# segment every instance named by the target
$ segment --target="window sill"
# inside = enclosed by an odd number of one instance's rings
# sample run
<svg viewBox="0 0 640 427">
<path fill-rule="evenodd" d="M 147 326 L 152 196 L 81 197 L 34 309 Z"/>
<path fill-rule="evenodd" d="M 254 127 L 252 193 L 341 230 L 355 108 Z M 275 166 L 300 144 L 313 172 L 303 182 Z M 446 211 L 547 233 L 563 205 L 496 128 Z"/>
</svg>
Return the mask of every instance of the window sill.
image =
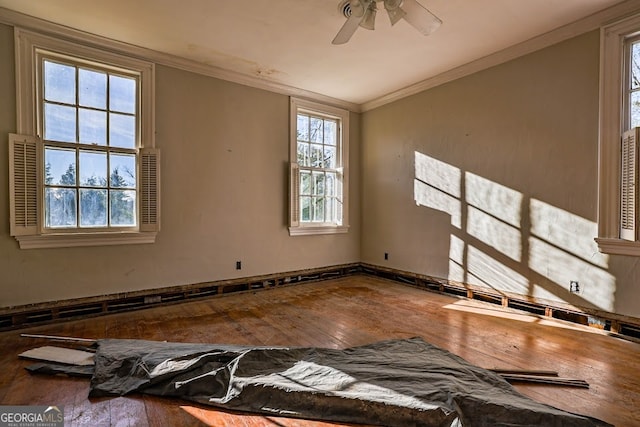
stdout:
<svg viewBox="0 0 640 427">
<path fill-rule="evenodd" d="M 290 236 L 312 235 L 333 234 L 347 233 L 350 226 L 300 226 L 298 227 L 289 227 L 289 232 Z"/>
<path fill-rule="evenodd" d="M 595 238 L 599 248 L 600 252 L 608 254 L 617 255 L 640 256 L 640 241 L 630 241 L 613 238 Z"/>
<path fill-rule="evenodd" d="M 155 243 L 157 232 L 122 232 L 120 233 L 98 233 L 54 234 L 14 236 L 19 243 L 21 249 L 53 248 L 74 247 L 101 246 L 132 244 L 148 244 Z"/>
</svg>

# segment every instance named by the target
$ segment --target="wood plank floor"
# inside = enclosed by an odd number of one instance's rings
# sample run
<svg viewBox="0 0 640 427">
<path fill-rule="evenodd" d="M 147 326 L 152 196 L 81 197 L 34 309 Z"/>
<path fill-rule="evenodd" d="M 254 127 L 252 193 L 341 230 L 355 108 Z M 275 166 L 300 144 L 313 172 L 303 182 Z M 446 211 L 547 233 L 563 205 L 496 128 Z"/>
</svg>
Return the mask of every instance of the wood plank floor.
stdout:
<svg viewBox="0 0 640 427">
<path fill-rule="evenodd" d="M 506 312 L 498 307 L 436 294 L 369 276 L 354 276 L 334 280 L 273 289 L 266 291 L 233 295 L 127 313 L 0 333 L 0 401 L 2 405 L 65 405 L 65 426 L 188 426 L 192 425 L 239 426 L 329 426 L 334 424 L 266 416 L 234 414 L 186 402 L 139 395 L 114 398 L 87 399 L 89 383 L 86 379 L 30 375 L 23 368 L 32 362 L 18 359 L 18 354 L 31 348 L 52 343 L 44 340 L 21 338 L 19 333 L 28 333 L 93 338 L 122 338 L 248 345 L 307 346 L 337 348 L 361 345 L 385 339 L 419 336 L 482 367 L 555 370 L 562 376 L 583 379 L 592 386 L 588 389 L 539 385 L 517 385 L 515 389 L 534 399 L 570 411 L 599 418 L 620 427 L 640 425 L 640 345 L 595 332 L 591 329 L 522 313 Z"/>
</svg>

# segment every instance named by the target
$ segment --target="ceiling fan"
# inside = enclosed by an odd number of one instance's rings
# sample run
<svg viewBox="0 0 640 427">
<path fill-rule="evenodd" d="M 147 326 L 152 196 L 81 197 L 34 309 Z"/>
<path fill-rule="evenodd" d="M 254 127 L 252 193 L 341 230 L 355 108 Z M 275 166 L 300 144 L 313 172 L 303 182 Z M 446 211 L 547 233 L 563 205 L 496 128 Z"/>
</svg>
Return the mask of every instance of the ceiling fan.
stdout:
<svg viewBox="0 0 640 427">
<path fill-rule="evenodd" d="M 377 10 L 377 3 L 382 2 L 387 12 L 392 25 L 395 25 L 399 20 L 404 19 L 421 33 L 426 36 L 430 34 L 434 31 L 441 25 L 442 21 L 423 6 L 416 0 L 342 0 L 339 5 L 339 8 L 348 19 L 339 31 L 333 40 L 332 44 L 343 44 L 348 42 L 359 26 L 370 30 L 374 29 L 375 18 Z"/>
</svg>

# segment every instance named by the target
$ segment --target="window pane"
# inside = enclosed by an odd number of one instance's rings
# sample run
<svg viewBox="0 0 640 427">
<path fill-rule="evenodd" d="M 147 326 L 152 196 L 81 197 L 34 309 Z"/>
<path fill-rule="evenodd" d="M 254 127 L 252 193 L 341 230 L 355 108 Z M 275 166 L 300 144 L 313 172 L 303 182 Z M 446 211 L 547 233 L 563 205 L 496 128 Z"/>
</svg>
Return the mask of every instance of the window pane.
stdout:
<svg viewBox="0 0 640 427">
<path fill-rule="evenodd" d="M 80 227 L 107 227 L 107 190 L 89 189 L 80 189 Z"/>
<path fill-rule="evenodd" d="M 309 197 L 301 197 L 300 199 L 301 211 L 301 220 L 307 222 L 311 220 L 311 198 Z"/>
<path fill-rule="evenodd" d="M 110 181 L 112 187 L 121 188 L 136 188 L 136 159 L 135 155 L 115 154 L 110 154 Z"/>
<path fill-rule="evenodd" d="M 640 42 L 632 44 L 631 50 L 631 89 L 636 89 L 640 88 Z"/>
<path fill-rule="evenodd" d="M 300 174 L 300 193 L 303 195 L 310 195 L 311 193 L 311 173 L 307 171 L 301 171 Z"/>
<path fill-rule="evenodd" d="M 136 221 L 135 211 L 136 207 L 136 192 L 132 190 L 112 190 L 110 193 L 110 221 L 112 226 L 136 226 Z"/>
<path fill-rule="evenodd" d="M 75 79 L 75 67 L 56 63 L 48 61 L 44 61 L 44 96 L 45 100 L 50 101 L 71 104 L 76 104 Z"/>
<path fill-rule="evenodd" d="M 310 122 L 310 142 L 323 143 L 323 120 L 318 118 L 311 117 Z"/>
<path fill-rule="evenodd" d="M 136 114 L 136 79 L 110 75 L 109 80 L 110 110 L 133 114 Z"/>
<path fill-rule="evenodd" d="M 76 163 L 75 150 L 61 149 L 46 147 L 44 160 L 45 166 L 45 184 L 50 185 L 63 185 L 76 186 Z"/>
<path fill-rule="evenodd" d="M 110 113 L 109 118 L 110 118 L 109 135 L 109 145 L 113 147 L 130 148 L 135 148 L 135 117 L 119 114 Z"/>
<path fill-rule="evenodd" d="M 297 139 L 301 141 L 309 141 L 309 116 L 298 114 L 297 119 Z"/>
<path fill-rule="evenodd" d="M 320 172 L 314 172 L 313 175 L 313 185 L 312 183 L 313 190 L 313 194 L 316 195 L 324 195 L 325 193 L 325 186 L 324 173 Z"/>
<path fill-rule="evenodd" d="M 335 199 L 332 197 L 328 197 L 330 198 L 326 198 L 326 213 L 325 211 L 326 222 L 335 222 Z"/>
<path fill-rule="evenodd" d="M 45 188 L 45 226 L 53 228 L 63 228 L 76 227 L 76 190 L 63 188 Z"/>
<path fill-rule="evenodd" d="M 324 202 L 325 198 L 324 197 L 320 197 L 318 198 L 314 198 L 314 204 L 315 202 L 314 211 L 314 219 L 312 219 L 316 222 L 324 222 Z"/>
<path fill-rule="evenodd" d="M 76 135 L 76 109 L 71 107 L 45 103 L 44 110 L 44 139 L 52 141 L 73 142 L 77 142 Z"/>
<path fill-rule="evenodd" d="M 635 127 L 640 126 L 640 91 L 630 93 L 631 94 L 630 117 L 630 126 L 631 128 Z"/>
<path fill-rule="evenodd" d="M 311 144 L 311 166 L 317 168 L 322 168 L 323 166 L 323 149 L 322 145 Z"/>
<path fill-rule="evenodd" d="M 79 69 L 79 104 L 82 106 L 97 108 L 102 109 L 106 109 L 106 74 L 102 72 L 98 72 L 84 69 Z"/>
<path fill-rule="evenodd" d="M 100 152 L 84 151 L 80 151 L 79 158 L 79 169 L 80 185 L 100 187 L 106 187 L 107 181 L 107 157 L 106 153 Z M 82 206 L 82 199 L 81 201 L 81 208 Z"/>
<path fill-rule="evenodd" d="M 326 175 L 326 194 L 330 196 L 334 196 L 335 195 L 336 175 L 335 173 L 328 172 Z"/>
<path fill-rule="evenodd" d="M 304 142 L 298 142 L 297 145 L 297 158 L 298 164 L 302 166 L 309 167 L 310 163 L 309 144 Z"/>
<path fill-rule="evenodd" d="M 327 120 L 324 123 L 324 143 L 328 145 L 336 145 L 337 137 L 337 121 Z"/>
<path fill-rule="evenodd" d="M 334 146 L 325 146 L 324 149 L 324 167 L 327 168 L 335 169 L 336 167 L 336 147 Z"/>
<path fill-rule="evenodd" d="M 79 111 L 79 141 L 86 144 L 106 145 L 106 129 L 107 125 L 106 120 L 106 112 L 102 111 L 90 110 L 81 108 Z"/>
</svg>

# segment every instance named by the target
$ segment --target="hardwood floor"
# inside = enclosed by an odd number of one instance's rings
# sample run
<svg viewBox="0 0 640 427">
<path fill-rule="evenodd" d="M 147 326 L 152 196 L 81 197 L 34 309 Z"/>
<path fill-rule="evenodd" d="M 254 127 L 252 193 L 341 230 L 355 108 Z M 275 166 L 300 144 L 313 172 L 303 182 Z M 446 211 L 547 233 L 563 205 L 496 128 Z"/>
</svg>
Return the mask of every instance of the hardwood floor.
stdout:
<svg viewBox="0 0 640 427">
<path fill-rule="evenodd" d="M 516 385 L 517 390 L 534 399 L 569 411 L 596 417 L 620 427 L 640 425 L 640 344 L 607 336 L 589 328 L 512 311 L 505 311 L 496 306 L 428 292 L 381 279 L 365 276 L 354 276 L 333 280 L 221 297 L 127 313 L 0 333 L 0 401 L 2 405 L 64 405 L 66 426 L 182 426 L 197 425 L 242 426 L 329 426 L 334 424 L 274 417 L 229 413 L 186 402 L 140 395 L 113 398 L 87 399 L 89 384 L 87 379 L 31 375 L 23 368 L 33 362 L 18 359 L 18 354 L 28 349 L 53 343 L 45 340 L 21 338 L 20 333 L 44 334 L 90 338 L 121 338 L 252 345 L 307 346 L 338 348 L 361 345 L 385 339 L 419 336 L 482 367 L 555 370 L 562 376 L 587 380 L 591 388 L 584 389 L 542 385 Z"/>
</svg>

